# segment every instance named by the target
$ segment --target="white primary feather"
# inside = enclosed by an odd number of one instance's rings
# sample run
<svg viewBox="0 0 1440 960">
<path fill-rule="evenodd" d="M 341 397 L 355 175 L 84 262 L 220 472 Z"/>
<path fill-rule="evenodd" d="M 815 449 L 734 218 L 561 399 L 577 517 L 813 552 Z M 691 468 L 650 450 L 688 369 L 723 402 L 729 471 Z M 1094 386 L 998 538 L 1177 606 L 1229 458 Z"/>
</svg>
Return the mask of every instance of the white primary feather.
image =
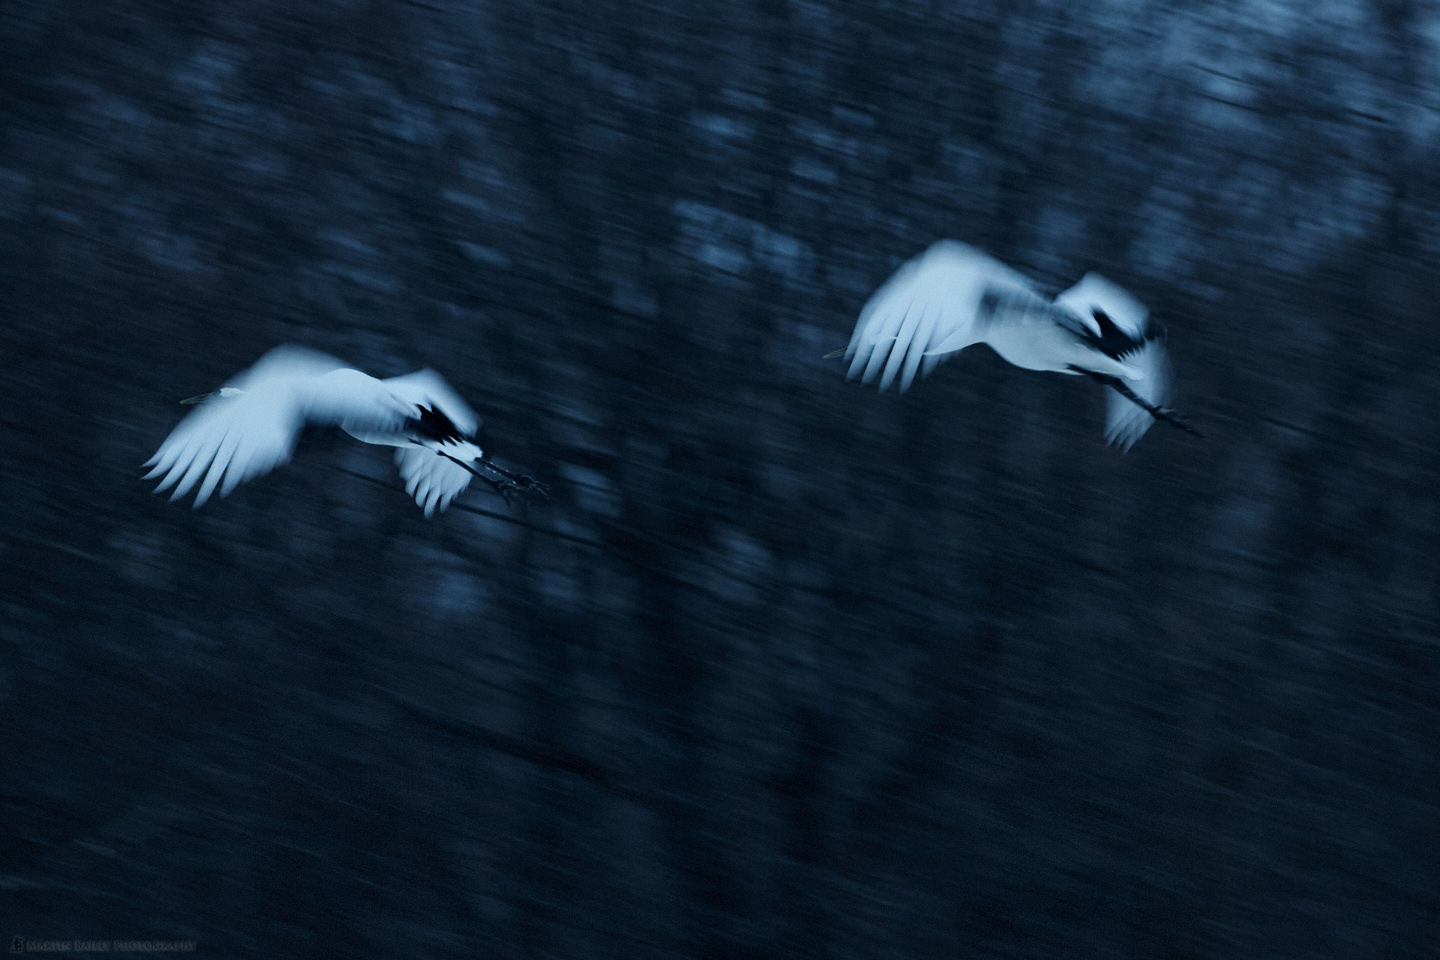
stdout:
<svg viewBox="0 0 1440 960">
<path fill-rule="evenodd" d="M 291 345 L 274 349 L 211 396 L 175 428 L 145 466 L 153 468 L 144 478 L 162 477 L 157 492 L 174 487 L 171 500 L 182 498 L 199 484 L 193 506 L 202 506 L 216 490 L 225 497 L 241 482 L 263 474 L 289 460 L 300 432 L 308 425 L 340 427 L 361 441 L 401 447 L 396 457 L 408 491 L 429 516 L 438 508 L 442 510 L 467 487 L 473 474 L 455 461 L 474 462 L 483 452 L 472 440 L 480 418 L 439 375 L 429 369 L 383 381 L 345 366 L 331 356 Z M 441 414 L 455 426 L 459 436 L 439 439 L 416 430 L 422 406 Z"/>
<path fill-rule="evenodd" d="M 412 445 L 396 449 L 396 460 L 401 477 L 406 481 L 406 490 L 424 510 L 428 518 L 438 509 L 444 512 L 452 500 L 467 489 L 474 476 L 464 467 L 426 447 Z"/>
<path fill-rule="evenodd" d="M 986 296 L 1043 306 L 1045 302 L 1024 276 L 974 247 L 947 239 L 931 246 L 925 253 L 903 265 L 889 281 L 870 298 L 862 312 L 844 356 L 850 363 L 849 375 L 870 382 L 880 373 L 880 389 L 887 389 L 898 375 L 902 392 L 910 386 L 918 369 L 926 377 L 944 356 L 984 340 L 986 334 L 977 322 Z"/>
</svg>

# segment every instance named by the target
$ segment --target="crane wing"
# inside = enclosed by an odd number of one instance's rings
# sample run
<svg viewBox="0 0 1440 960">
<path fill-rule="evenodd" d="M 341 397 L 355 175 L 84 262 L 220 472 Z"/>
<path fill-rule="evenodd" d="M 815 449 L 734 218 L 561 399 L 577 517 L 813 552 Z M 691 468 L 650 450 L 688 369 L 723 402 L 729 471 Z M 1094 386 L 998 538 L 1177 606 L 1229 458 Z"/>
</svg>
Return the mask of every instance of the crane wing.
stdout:
<svg viewBox="0 0 1440 960">
<path fill-rule="evenodd" d="M 423 509 L 428 519 L 437 509 L 444 511 L 454 498 L 467 488 L 474 476 L 469 470 L 429 446 L 417 445 L 397 449 L 396 461 L 408 492 Z M 398 397 L 411 404 L 428 408 L 448 418 L 463 438 L 474 438 L 482 419 L 440 374 L 428 368 L 409 374 L 388 379 L 382 382 Z M 453 454 L 469 460 L 467 453 L 479 457 L 479 448 L 462 441 L 457 447 L 451 447 Z"/>
<path fill-rule="evenodd" d="M 881 391 L 889 387 L 898 375 L 902 392 L 910 386 L 918 369 L 925 376 L 946 356 L 984 339 L 984 323 L 980 322 L 988 299 L 1046 306 L 1046 302 L 1024 276 L 976 248 L 956 241 L 939 241 L 903 266 L 866 302 L 844 356 L 850 361 L 849 377 L 869 383 L 879 374 Z"/>
<path fill-rule="evenodd" d="M 427 447 L 412 446 L 397 449 L 396 460 L 401 477 L 405 480 L 407 493 L 423 508 L 427 519 L 437 510 L 444 511 L 455 497 L 462 493 L 472 481 L 473 474 L 462 466 Z"/>
<path fill-rule="evenodd" d="M 1125 356 L 1125 363 L 1139 370 L 1143 375 L 1141 379 L 1128 381 L 1127 385 L 1144 400 L 1156 406 L 1167 406 L 1171 400 L 1172 388 L 1171 367 L 1166 349 L 1160 339 L 1148 339 L 1139 349 Z M 1149 428 L 1155 419 L 1151 414 L 1113 389 L 1106 389 L 1107 413 L 1105 434 L 1107 441 L 1120 447 L 1122 451 L 1128 451 Z"/>
<path fill-rule="evenodd" d="M 1135 340 L 1143 338 L 1148 325 L 1148 308 L 1128 291 L 1102 276 L 1093 272 L 1087 274 L 1075 285 L 1057 296 L 1054 303 L 1072 310 L 1095 334 L 1101 333 L 1091 318 L 1096 309 L 1104 311 L 1122 333 Z"/>
<path fill-rule="evenodd" d="M 152 467 L 145 480 L 163 476 L 156 492 L 175 487 L 171 500 L 182 498 L 199 483 L 194 506 L 201 507 L 218 488 L 221 496 L 228 495 L 239 482 L 263 474 L 289 459 L 299 434 L 307 422 L 333 420 L 335 411 L 325 410 L 317 417 L 313 399 L 328 376 L 343 367 L 336 358 L 295 346 L 281 346 L 269 352 L 250 369 L 239 374 L 177 425 L 145 466 Z"/>
<path fill-rule="evenodd" d="M 479 428 L 481 421 L 480 417 L 448 383 L 441 375 L 429 368 L 405 375 L 386 379 L 382 381 L 396 396 L 412 404 L 426 406 L 443 414 L 456 426 L 465 437 L 473 437 Z"/>
</svg>

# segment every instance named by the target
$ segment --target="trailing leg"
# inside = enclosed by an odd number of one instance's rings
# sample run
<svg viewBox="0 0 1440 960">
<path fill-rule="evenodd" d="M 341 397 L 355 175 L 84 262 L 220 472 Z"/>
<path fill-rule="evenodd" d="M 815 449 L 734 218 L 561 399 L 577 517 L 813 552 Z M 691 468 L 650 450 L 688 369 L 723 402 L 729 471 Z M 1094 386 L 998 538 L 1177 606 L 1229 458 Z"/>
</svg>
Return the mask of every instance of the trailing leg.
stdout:
<svg viewBox="0 0 1440 960">
<path fill-rule="evenodd" d="M 1155 405 L 1136 394 L 1122 379 L 1092 371 L 1082 371 L 1098 382 L 1113 389 L 1122 396 L 1144 409 L 1155 419 L 1166 422 L 1197 437 L 1205 436 L 1190 422 L 1187 417 L 1168 407 Z"/>
</svg>

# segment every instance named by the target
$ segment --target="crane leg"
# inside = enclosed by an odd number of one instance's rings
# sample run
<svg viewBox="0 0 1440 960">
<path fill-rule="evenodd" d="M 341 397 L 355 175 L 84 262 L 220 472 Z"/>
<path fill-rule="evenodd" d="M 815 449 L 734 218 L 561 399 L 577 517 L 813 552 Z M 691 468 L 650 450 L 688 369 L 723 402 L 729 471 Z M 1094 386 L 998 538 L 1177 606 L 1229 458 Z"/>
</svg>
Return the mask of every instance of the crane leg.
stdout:
<svg viewBox="0 0 1440 960">
<path fill-rule="evenodd" d="M 469 464 L 442 451 L 436 451 L 442 456 L 461 466 L 474 476 L 490 485 L 493 490 L 504 498 L 508 507 L 514 495 L 536 495 L 548 500 L 548 486 L 527 475 L 515 473 L 504 469 L 481 457 L 474 462 L 498 475 L 499 479 L 481 472 Z"/>
<path fill-rule="evenodd" d="M 1120 378 L 1086 370 L 1082 371 L 1098 382 L 1113 389 L 1123 397 L 1144 409 L 1155 419 L 1168 423 L 1197 437 L 1205 436 L 1190 421 L 1187 417 L 1168 407 L 1154 405 L 1138 395 Z"/>
</svg>

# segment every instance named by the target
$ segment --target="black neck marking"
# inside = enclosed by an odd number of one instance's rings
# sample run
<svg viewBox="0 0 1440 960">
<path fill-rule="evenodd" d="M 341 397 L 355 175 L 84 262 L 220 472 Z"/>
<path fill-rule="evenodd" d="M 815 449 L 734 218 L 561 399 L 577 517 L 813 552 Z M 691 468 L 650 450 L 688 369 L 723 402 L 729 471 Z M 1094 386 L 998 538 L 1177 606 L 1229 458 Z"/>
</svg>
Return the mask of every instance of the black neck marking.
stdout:
<svg viewBox="0 0 1440 960">
<path fill-rule="evenodd" d="M 445 442 L 455 442 L 468 439 L 450 418 L 432 407 L 418 405 L 419 417 L 411 421 L 418 433 L 427 438 Z"/>
<path fill-rule="evenodd" d="M 1092 309 L 1092 314 L 1101 331 L 1098 337 L 1087 329 L 1085 338 L 1094 347 L 1111 358 L 1117 360 L 1144 344 L 1144 337 L 1132 337 L 1120 329 L 1105 311 L 1097 307 Z"/>
</svg>

